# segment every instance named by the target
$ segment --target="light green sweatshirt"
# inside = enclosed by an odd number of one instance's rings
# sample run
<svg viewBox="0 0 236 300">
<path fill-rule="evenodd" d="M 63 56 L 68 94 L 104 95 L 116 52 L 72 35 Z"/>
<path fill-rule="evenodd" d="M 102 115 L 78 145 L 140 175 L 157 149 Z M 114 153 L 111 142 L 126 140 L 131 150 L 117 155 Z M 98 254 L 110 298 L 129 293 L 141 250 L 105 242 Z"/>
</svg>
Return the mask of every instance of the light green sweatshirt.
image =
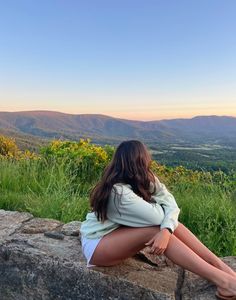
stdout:
<svg viewBox="0 0 236 300">
<path fill-rule="evenodd" d="M 173 195 L 169 192 L 164 184 L 160 182 L 156 176 L 155 178 L 156 192 L 151 198 L 155 200 L 155 203 L 150 203 L 144 200 L 144 199 L 133 192 L 131 185 L 122 183 L 115 183 L 110 194 L 107 209 L 107 215 L 108 219 L 103 223 L 97 220 L 97 218 L 94 212 L 87 213 L 86 220 L 82 222 L 80 230 L 82 236 L 91 239 L 99 238 L 118 228 L 120 225 L 124 225 L 134 227 L 144 227 L 156 225 L 160 225 L 161 229 L 168 227 L 174 231 L 178 225 L 178 218 L 180 211 Z M 119 198 L 121 194 L 121 197 L 120 203 L 115 196 L 114 188 L 116 189 Z M 153 184 L 151 181 L 150 186 L 150 191 L 153 192 Z"/>
</svg>

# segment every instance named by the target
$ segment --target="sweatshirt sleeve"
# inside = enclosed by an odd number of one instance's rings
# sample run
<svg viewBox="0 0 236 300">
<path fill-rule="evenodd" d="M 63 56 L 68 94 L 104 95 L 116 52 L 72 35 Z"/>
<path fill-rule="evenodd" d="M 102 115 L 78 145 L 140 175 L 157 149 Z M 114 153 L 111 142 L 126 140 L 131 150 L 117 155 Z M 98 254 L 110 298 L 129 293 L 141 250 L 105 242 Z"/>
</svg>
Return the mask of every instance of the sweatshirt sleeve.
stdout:
<svg viewBox="0 0 236 300">
<path fill-rule="evenodd" d="M 172 229 L 173 232 L 177 227 L 178 225 L 178 218 L 180 211 L 180 209 L 177 204 L 174 197 L 168 190 L 164 184 L 160 182 L 158 178 L 155 175 L 155 180 L 156 192 L 152 197 L 156 202 L 157 204 L 162 206 L 164 210 L 164 218 L 160 226 L 161 229 L 164 228 L 168 227 Z"/>
<path fill-rule="evenodd" d="M 134 193 L 131 189 L 126 186 L 116 185 L 117 195 L 115 200 L 115 195 L 114 186 L 113 186 L 108 203 L 107 216 L 111 221 L 127 226 L 136 227 L 144 227 L 156 225 L 160 225 L 164 218 L 164 211 L 162 207 L 157 203 L 149 203 L 141 197 Z"/>
</svg>

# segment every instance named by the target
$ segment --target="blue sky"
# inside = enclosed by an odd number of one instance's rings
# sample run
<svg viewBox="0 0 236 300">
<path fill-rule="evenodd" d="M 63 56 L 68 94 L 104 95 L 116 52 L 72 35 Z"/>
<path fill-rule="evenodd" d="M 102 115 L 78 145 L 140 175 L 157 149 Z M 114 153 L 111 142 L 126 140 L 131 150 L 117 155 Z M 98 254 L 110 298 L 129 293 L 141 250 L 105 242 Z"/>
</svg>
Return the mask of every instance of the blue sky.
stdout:
<svg viewBox="0 0 236 300">
<path fill-rule="evenodd" d="M 188 117 L 199 115 L 229 115 L 236 116 L 236 1 L 232 0 L 161 0 L 134 1 L 130 0 L 109 1 L 99 0 L 76 1 L 44 0 L 37 1 L 13 0 L 0 1 L 0 111 L 34 110 L 43 109 L 74 113 L 99 113 L 123 118 L 145 120 L 155 120 L 167 118 Z"/>
</svg>

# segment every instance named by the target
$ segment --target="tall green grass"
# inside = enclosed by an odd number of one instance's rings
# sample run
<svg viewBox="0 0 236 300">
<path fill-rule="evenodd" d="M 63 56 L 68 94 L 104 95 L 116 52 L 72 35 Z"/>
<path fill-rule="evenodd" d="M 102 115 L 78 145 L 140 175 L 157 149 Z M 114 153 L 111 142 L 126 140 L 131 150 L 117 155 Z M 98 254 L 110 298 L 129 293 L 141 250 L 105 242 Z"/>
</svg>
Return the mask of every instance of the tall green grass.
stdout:
<svg viewBox="0 0 236 300">
<path fill-rule="evenodd" d="M 91 170 L 89 166 L 84 165 L 82 169 L 77 170 L 74 165 L 72 166 L 68 160 L 58 162 L 57 160 L 47 160 L 43 158 L 39 160 L 21 160 L 17 161 L 9 160 L 0 160 L 0 208 L 7 210 L 27 211 L 38 217 L 51 218 L 60 220 L 65 223 L 74 220 L 79 220 L 83 221 L 89 209 L 89 192 L 101 175 L 101 171 L 93 173 L 92 181 L 90 174 Z M 180 180 L 173 183 L 169 189 L 174 196 L 181 210 L 179 218 L 179 221 L 189 228 L 202 242 L 218 256 L 223 256 L 236 255 L 236 204 L 235 193 L 229 191 L 220 183 L 189 182 L 185 182 Z"/>
<path fill-rule="evenodd" d="M 70 174 L 70 166 L 62 163 L 60 164 L 55 161 L 49 163 L 45 160 L 28 160 L 14 161 L 6 160 L 0 162 L 0 208 L 7 210 L 27 211 L 38 217 L 53 218 L 66 222 L 73 220 L 80 220 L 84 219 L 89 208 L 88 197 L 91 186 L 91 183 L 83 184 L 79 181 L 75 182 L 76 175 Z"/>
<path fill-rule="evenodd" d="M 219 256 L 225 256 L 236 255 L 236 203 L 232 193 L 229 193 L 223 189 L 220 185 L 199 183 L 195 184 L 188 183 L 188 184 L 177 185 L 172 189 L 172 193 L 175 197 L 178 204 L 181 209 L 179 217 L 179 221 L 189 228 L 206 246 Z"/>
</svg>

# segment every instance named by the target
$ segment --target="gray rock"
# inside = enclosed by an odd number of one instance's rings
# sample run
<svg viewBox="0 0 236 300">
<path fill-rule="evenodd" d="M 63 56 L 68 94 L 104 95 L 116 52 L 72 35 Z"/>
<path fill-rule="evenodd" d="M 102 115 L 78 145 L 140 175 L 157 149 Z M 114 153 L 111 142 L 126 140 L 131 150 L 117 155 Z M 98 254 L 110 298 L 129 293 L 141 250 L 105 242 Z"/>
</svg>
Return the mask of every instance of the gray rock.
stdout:
<svg viewBox="0 0 236 300">
<path fill-rule="evenodd" d="M 160 300 L 181 299 L 185 300 L 192 299 L 215 299 L 214 294 L 216 288 L 210 283 L 194 274 L 184 270 L 163 256 L 156 257 L 150 254 L 144 249 L 131 258 L 125 260 L 116 266 L 86 268 L 86 261 L 81 249 L 80 236 L 65 235 L 63 240 L 46 237 L 43 232 L 48 228 L 62 234 L 62 225 L 55 220 L 34 218 L 28 213 L 11 212 L 0 210 L 0 235 L 1 239 L 0 250 L 0 300 L 7 300 L 85 300 L 89 299 L 146 300 Z M 30 232 L 26 228 L 33 228 L 32 224 L 38 224 L 38 230 Z M 229 265 L 235 264 L 235 256 L 227 261 Z M 79 224 L 75 223 L 74 232 Z"/>
<path fill-rule="evenodd" d="M 148 252 L 150 249 L 148 246 L 137 253 L 136 256 L 152 265 L 159 266 L 157 267 L 162 267 L 169 266 L 173 268 L 176 266 L 171 260 L 164 255 L 155 255 L 151 254 Z"/>
<path fill-rule="evenodd" d="M 20 231 L 23 233 L 33 234 L 36 233 L 41 233 L 54 230 L 63 226 L 63 223 L 57 220 L 45 218 L 34 218 L 23 224 Z"/>
<path fill-rule="evenodd" d="M 9 236 L 14 233 L 17 229 L 21 227 L 23 223 L 32 219 L 33 217 L 33 215 L 29 213 L 23 212 L 25 213 L 21 213 L 16 211 L 7 211 L 0 209 L 0 244 L 2 239 L 3 241 L 5 237 Z"/>
<path fill-rule="evenodd" d="M 73 221 L 68 223 L 67 223 L 62 226 L 61 232 L 66 235 L 77 236 L 81 235 L 80 234 L 80 230 L 81 222 L 79 221 Z"/>
<path fill-rule="evenodd" d="M 216 289 L 215 285 L 212 283 L 187 270 L 185 270 L 184 281 L 183 280 L 182 291 L 182 300 L 207 300 L 216 299 L 216 297 L 214 296 Z M 220 258 L 235 271 L 236 271 L 236 257 L 234 256 L 228 256 L 230 257 L 226 257 Z"/>
<path fill-rule="evenodd" d="M 60 232 L 54 231 L 47 231 L 49 232 L 44 232 L 44 236 L 46 236 L 50 238 L 59 239 L 61 240 L 64 239 L 64 234 Z"/>
</svg>

